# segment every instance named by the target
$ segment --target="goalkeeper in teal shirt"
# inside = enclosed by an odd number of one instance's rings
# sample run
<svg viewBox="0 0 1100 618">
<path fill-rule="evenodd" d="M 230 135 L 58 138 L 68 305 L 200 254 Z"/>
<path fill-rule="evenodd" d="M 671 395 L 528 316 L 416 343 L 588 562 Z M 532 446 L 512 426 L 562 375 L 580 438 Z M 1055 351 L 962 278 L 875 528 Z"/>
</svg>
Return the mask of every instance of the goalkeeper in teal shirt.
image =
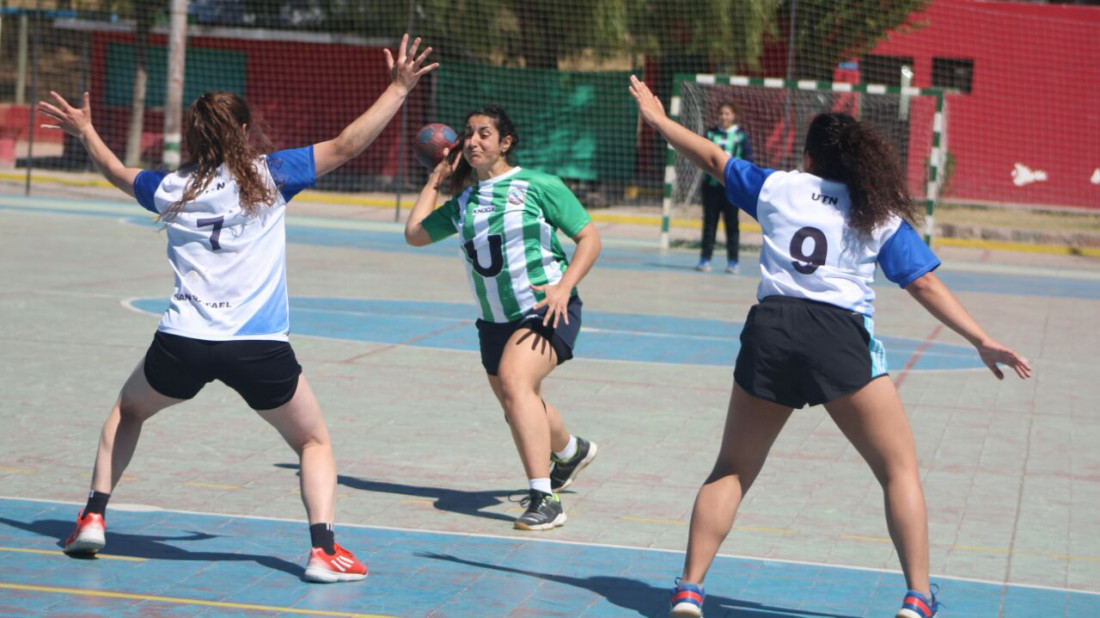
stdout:
<svg viewBox="0 0 1100 618">
<path fill-rule="evenodd" d="M 712 176 L 706 175 L 702 183 L 703 225 L 700 260 L 696 267 L 697 271 L 706 272 L 711 270 L 711 261 L 715 243 L 719 218 L 724 218 L 727 243 L 727 273 L 738 274 L 739 244 L 739 230 L 738 207 L 729 202 L 723 186 Z M 737 123 L 738 114 L 734 104 L 726 100 L 720 105 L 718 119 L 719 123 L 707 131 L 706 137 L 717 144 L 732 157 L 752 162 L 752 149 L 748 135 Z"/>
</svg>

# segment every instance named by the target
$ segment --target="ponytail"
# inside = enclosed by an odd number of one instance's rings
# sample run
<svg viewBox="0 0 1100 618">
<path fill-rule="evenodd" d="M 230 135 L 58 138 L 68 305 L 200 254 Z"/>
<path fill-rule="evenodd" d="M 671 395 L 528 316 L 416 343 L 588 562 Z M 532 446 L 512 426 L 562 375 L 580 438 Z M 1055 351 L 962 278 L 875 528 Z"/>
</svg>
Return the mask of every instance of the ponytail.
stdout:
<svg viewBox="0 0 1100 618">
<path fill-rule="evenodd" d="M 250 141 L 255 140 L 265 151 L 271 149 L 271 143 L 260 129 L 253 127 L 251 111 L 243 99 L 232 92 L 206 92 L 190 106 L 185 133 L 185 145 L 190 158 L 184 169 L 190 168 L 190 177 L 181 199 L 170 205 L 159 217 L 159 221 L 170 221 L 209 186 L 223 162 L 237 183 L 241 207 L 249 214 L 255 214 L 262 207 L 274 203 L 276 198 L 275 189 L 257 169 L 255 163 L 260 154 Z"/>
<path fill-rule="evenodd" d="M 818 115 L 812 122 L 807 134 L 805 149 L 812 161 L 812 173 L 821 177 L 842 182 L 847 186 L 851 201 L 848 225 L 864 237 L 868 237 L 895 214 L 915 224 L 918 212 L 909 195 L 905 177 L 894 149 L 875 129 L 847 114 L 832 113 Z"/>
</svg>

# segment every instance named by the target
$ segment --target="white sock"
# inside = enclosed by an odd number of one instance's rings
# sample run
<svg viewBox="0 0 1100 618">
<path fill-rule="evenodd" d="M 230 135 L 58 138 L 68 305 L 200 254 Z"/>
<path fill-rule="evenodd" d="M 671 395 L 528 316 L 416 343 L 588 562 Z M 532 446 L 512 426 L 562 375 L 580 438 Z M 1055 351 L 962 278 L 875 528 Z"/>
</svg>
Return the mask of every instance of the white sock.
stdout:
<svg viewBox="0 0 1100 618">
<path fill-rule="evenodd" d="M 538 478 L 529 480 L 530 489 L 536 490 L 548 494 L 553 494 L 549 477 L 545 478 Z"/>
<path fill-rule="evenodd" d="M 569 441 L 565 447 L 561 452 L 555 452 L 554 454 L 559 460 L 568 461 L 576 455 L 577 451 L 577 440 L 575 436 L 571 435 Z"/>
</svg>

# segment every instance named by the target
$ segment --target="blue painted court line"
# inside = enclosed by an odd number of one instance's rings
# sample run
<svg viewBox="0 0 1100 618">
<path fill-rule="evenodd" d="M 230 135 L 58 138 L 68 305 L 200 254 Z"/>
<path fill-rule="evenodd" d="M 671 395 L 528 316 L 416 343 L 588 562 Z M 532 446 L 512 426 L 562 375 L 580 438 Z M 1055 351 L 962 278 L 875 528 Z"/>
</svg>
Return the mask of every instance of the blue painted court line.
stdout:
<svg viewBox="0 0 1100 618">
<path fill-rule="evenodd" d="M 338 539 L 367 563 L 371 574 L 365 582 L 316 586 L 301 581 L 308 531 L 304 522 L 179 512 L 110 510 L 106 549 L 98 559 L 72 559 L 61 554 L 59 541 L 70 533 L 77 505 L 0 497 L 0 610 L 17 614 L 145 615 L 154 613 L 184 615 L 262 607 L 273 613 L 303 612 L 403 616 L 502 616 L 512 614 L 547 616 L 666 616 L 668 591 L 681 566 L 682 553 L 552 541 L 550 533 L 530 538 L 490 537 L 356 526 L 338 526 Z M 900 602 L 905 583 L 897 572 L 719 556 L 708 576 L 708 594 L 705 609 L 708 616 L 838 618 L 892 615 Z M 1100 615 L 1100 594 L 933 577 L 947 606 L 943 616 L 1027 618 Z"/>
<path fill-rule="evenodd" d="M 287 220 L 287 239 L 293 244 L 361 249 L 382 252 L 415 252 L 422 255 L 442 255 L 459 259 L 459 248 L 454 238 L 420 248 L 408 247 L 398 227 L 380 230 L 377 222 L 371 230 L 361 221 L 330 220 L 331 227 L 298 221 L 292 217 Z M 1018 274 L 972 273 L 942 269 L 938 274 L 955 292 L 975 292 L 1014 296 L 1033 296 L 1100 300 L 1100 279 L 1080 279 Z M 142 227 L 153 227 L 152 217 L 135 204 L 131 203 L 97 200 L 42 198 L 0 195 L 0 211 L 12 211 L 120 218 Z M 609 243 L 604 246 L 597 268 L 652 271 L 687 272 L 692 270 L 697 257 L 695 253 L 684 251 L 662 252 L 656 249 L 618 246 Z M 746 257 L 741 264 L 742 276 L 754 278 L 759 264 L 755 257 Z M 891 286 L 895 285 L 878 276 L 875 286 Z M 716 276 L 729 277 L 723 274 L 710 274 Z"/>
<path fill-rule="evenodd" d="M 290 302 L 293 334 L 368 342 L 476 352 L 478 344 L 474 323 L 476 308 L 471 304 L 337 298 L 315 298 L 291 297 Z M 659 363 L 707 365 L 732 367 L 737 356 L 742 323 L 655 315 L 625 314 L 584 311 L 582 331 L 577 343 L 577 356 L 584 359 Z M 910 370 L 951 370 L 983 368 L 980 359 L 971 347 L 936 342 L 924 348 Z M 879 336 L 886 348 L 889 367 L 896 372 L 906 365 L 923 342 L 913 339 Z M 158 296 L 131 300 L 130 305 L 140 311 L 160 315 L 167 307 L 167 300 Z"/>
</svg>

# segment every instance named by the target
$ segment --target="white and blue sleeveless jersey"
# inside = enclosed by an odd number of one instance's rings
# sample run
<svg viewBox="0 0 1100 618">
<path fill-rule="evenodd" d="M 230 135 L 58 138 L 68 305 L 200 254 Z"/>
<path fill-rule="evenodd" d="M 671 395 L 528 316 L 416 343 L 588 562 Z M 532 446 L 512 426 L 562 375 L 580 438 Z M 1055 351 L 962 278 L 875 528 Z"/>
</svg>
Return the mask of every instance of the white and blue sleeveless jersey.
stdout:
<svg viewBox="0 0 1100 618">
<path fill-rule="evenodd" d="M 275 202 L 250 215 L 240 206 L 237 182 L 223 163 L 207 189 L 166 224 L 168 259 L 175 273 L 175 289 L 157 330 L 194 339 L 214 341 L 243 340 L 288 340 L 289 316 L 285 262 L 285 211 L 288 201 L 300 191 L 316 183 L 313 148 L 309 147 L 280 151 L 258 159 L 255 164 L 268 183 L 277 188 Z M 135 197 L 143 207 L 159 215 L 181 198 L 191 177 L 187 170 L 172 173 L 161 171 L 141 171 L 134 182 Z"/>
<path fill-rule="evenodd" d="M 872 317 L 874 293 L 871 288 L 877 263 L 887 279 L 903 287 L 939 266 L 940 261 L 909 224 L 900 217 L 894 216 L 876 230 L 870 238 L 862 238 L 847 225 L 851 202 L 846 184 L 806 173 L 777 171 L 758 167 L 743 160 L 730 158 L 724 172 L 726 191 L 729 200 L 757 220 L 763 230 L 763 245 L 760 258 L 762 279 L 757 292 L 758 300 L 775 295 L 802 298 L 831 304 Z"/>
</svg>

